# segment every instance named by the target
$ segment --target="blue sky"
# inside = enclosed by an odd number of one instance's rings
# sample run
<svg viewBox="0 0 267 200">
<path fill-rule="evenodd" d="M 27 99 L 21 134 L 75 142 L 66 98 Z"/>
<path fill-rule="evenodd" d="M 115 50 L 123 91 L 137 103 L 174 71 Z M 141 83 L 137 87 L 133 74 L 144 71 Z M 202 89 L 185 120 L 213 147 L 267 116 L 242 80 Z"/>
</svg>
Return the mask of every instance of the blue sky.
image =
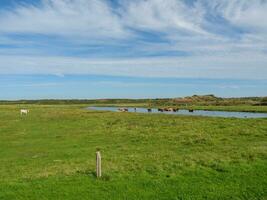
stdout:
<svg viewBox="0 0 267 200">
<path fill-rule="evenodd" d="M 267 86 L 267 11 L 267 0 L 130 0 L 0 0 L 0 99 L 78 98 L 137 98 L 176 97 L 197 94 L 214 94 L 220 96 L 266 96 Z"/>
</svg>

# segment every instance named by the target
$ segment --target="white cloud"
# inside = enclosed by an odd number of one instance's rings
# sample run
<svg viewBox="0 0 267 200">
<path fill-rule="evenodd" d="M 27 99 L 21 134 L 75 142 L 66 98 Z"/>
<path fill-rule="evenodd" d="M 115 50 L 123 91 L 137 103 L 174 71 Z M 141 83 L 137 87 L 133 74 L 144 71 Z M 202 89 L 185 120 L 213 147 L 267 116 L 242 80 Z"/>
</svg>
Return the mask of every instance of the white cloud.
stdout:
<svg viewBox="0 0 267 200">
<path fill-rule="evenodd" d="M 107 75 L 126 76 L 149 77 L 177 77 L 206 78 L 208 77 L 213 78 L 262 79 L 266 79 L 267 69 L 267 57 L 264 55 L 253 55 L 249 54 L 245 56 L 237 54 L 226 57 L 222 56 L 201 56 L 189 57 L 173 58 L 169 57 L 151 58 L 121 59 L 94 59 L 62 57 L 28 57 L 0 56 L 0 74 L 9 74 L 11 70 L 15 74 L 62 74 L 96 74 Z M 250 66 L 257 65 L 257 70 Z"/>
<path fill-rule="evenodd" d="M 266 34 L 264 35 L 267 36 L 267 19 L 267 11 L 267 1 L 263 0 L 213 0 L 215 1 L 202 0 L 206 3 L 210 5 L 212 9 L 218 13 L 227 20 L 233 25 L 240 28 L 243 28 L 251 32 Z"/>
<path fill-rule="evenodd" d="M 151 1 L 137 0 L 135 1 L 127 1 L 123 6 L 125 10 L 121 14 L 125 17 L 124 20 L 125 24 L 135 29 L 148 30 L 163 32 L 167 34 L 170 32 L 176 32 L 176 35 L 180 31 L 185 31 L 185 33 L 192 33 L 205 34 L 206 32 L 201 28 L 201 24 L 203 19 L 203 10 L 193 7 L 189 7 L 185 5 L 182 1 L 172 0 L 153 0 Z"/>
<path fill-rule="evenodd" d="M 27 33 L 48 34 L 72 37 L 73 38 L 78 37 L 87 38 L 123 38 L 128 34 L 122 26 L 118 17 L 114 14 L 109 6 L 102 0 L 43 0 L 41 5 L 39 7 L 33 6 L 17 6 L 14 11 L 6 11 L 1 13 L 0 18 L 0 25 L 1 27 L 0 32 L 5 33 Z"/>
<path fill-rule="evenodd" d="M 21 73 L 25 74 L 29 73 L 68 74 L 95 74 L 137 76 L 184 77 L 221 78 L 251 78 L 252 73 L 254 78 L 267 78 L 267 60 L 266 56 L 267 42 L 267 1 L 259 0 L 198 0 L 190 6 L 181 0 L 119 0 L 119 7 L 112 7 L 109 1 L 105 0 L 43 0 L 40 6 L 19 5 L 12 10 L 0 11 L 0 45 L 11 45 L 18 44 L 22 46 L 25 41 L 7 37 L 7 35 L 16 33 L 29 34 L 54 35 L 64 39 L 69 44 L 68 49 L 87 48 L 78 45 L 95 43 L 100 46 L 107 43 L 117 48 L 113 51 L 123 51 L 118 49 L 125 44 L 131 46 L 135 57 L 141 57 L 137 59 L 125 58 L 117 59 L 112 58 L 95 59 L 72 57 L 56 57 L 41 48 L 0 48 L 0 74 Z M 215 21 L 211 23 L 207 18 L 207 14 L 213 14 L 225 19 L 231 26 L 233 32 L 240 29 L 245 32 L 237 33 L 237 38 L 227 35 L 222 32 L 218 33 L 210 30 L 211 25 L 214 29 L 218 26 L 228 26 L 228 24 L 219 24 Z M 186 52 L 187 56 L 144 58 L 140 58 L 148 53 L 158 54 L 177 51 Z M 154 34 L 163 33 L 159 38 L 166 42 L 158 42 L 156 38 L 149 41 L 150 37 L 139 33 L 143 31 Z M 27 46 L 34 46 L 35 42 L 28 39 Z"/>
</svg>

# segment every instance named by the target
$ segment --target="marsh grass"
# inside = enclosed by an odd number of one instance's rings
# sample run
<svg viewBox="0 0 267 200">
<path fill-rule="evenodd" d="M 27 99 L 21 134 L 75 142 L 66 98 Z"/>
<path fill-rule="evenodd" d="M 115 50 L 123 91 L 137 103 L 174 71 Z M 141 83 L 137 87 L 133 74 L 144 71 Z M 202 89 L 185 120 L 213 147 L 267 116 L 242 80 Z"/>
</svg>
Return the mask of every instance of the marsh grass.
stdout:
<svg viewBox="0 0 267 200">
<path fill-rule="evenodd" d="M 136 113 L 121 113 L 90 111 L 82 109 L 83 106 L 66 105 L 58 106 L 26 105 L 30 110 L 29 116 L 20 116 L 19 111 L 22 105 L 11 105 L 7 106 L 0 106 L 0 199 L 127 199 L 267 199 L 267 119 L 243 119 L 179 116 L 175 116 L 160 114 L 151 115 Z M 100 180 L 95 178 L 95 151 L 99 148 L 102 154 L 103 176 Z"/>
</svg>

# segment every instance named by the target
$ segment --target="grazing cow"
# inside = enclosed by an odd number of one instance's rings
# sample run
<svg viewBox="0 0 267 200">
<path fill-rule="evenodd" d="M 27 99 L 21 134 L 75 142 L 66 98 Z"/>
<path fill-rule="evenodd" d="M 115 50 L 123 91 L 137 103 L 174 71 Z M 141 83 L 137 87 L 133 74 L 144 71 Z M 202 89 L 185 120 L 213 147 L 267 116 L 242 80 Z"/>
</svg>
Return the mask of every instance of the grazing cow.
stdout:
<svg viewBox="0 0 267 200">
<path fill-rule="evenodd" d="M 170 113 L 171 112 L 174 112 L 174 108 L 169 108 Z"/>
<path fill-rule="evenodd" d="M 175 110 L 172 108 L 166 108 L 165 111 L 173 112 Z"/>
<path fill-rule="evenodd" d="M 189 109 L 189 112 L 193 112 L 194 110 L 193 109 Z"/>
<path fill-rule="evenodd" d="M 119 108 L 118 110 L 122 112 L 128 112 L 128 109 L 126 108 Z"/>
<path fill-rule="evenodd" d="M 164 110 L 165 109 L 159 108 L 158 107 L 158 112 L 163 112 Z"/>
<path fill-rule="evenodd" d="M 178 108 L 174 108 L 173 111 L 173 112 L 177 112 L 179 109 Z"/>
<path fill-rule="evenodd" d="M 148 112 L 152 112 L 152 109 L 150 108 L 147 109 Z"/>
<path fill-rule="evenodd" d="M 169 111 L 169 109 L 167 108 L 162 109 L 165 111 Z"/>
<path fill-rule="evenodd" d="M 20 113 L 22 116 L 23 114 L 26 115 L 30 112 L 29 111 L 28 109 L 22 109 L 21 108 Z"/>
</svg>

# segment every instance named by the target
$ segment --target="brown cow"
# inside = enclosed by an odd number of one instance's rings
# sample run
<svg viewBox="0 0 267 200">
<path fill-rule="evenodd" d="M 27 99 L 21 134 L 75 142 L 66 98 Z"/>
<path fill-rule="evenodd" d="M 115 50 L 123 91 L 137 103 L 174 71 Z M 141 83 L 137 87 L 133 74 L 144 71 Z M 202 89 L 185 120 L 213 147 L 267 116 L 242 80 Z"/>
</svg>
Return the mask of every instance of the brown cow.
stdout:
<svg viewBox="0 0 267 200">
<path fill-rule="evenodd" d="M 168 108 L 169 113 L 170 112 L 174 112 L 174 108 Z"/>
<path fill-rule="evenodd" d="M 128 109 L 126 108 L 119 108 L 118 110 L 122 112 L 128 112 Z"/>
</svg>

